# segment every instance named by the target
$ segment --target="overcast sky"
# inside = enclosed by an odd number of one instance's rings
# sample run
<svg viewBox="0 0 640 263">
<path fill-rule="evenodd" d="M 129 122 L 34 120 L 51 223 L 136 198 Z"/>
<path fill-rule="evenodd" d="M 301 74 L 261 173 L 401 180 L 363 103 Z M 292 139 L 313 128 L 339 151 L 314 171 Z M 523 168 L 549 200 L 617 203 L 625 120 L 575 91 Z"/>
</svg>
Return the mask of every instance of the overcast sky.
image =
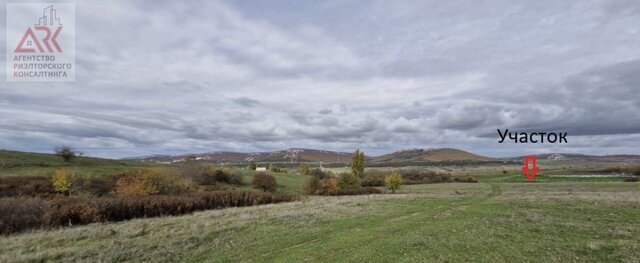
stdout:
<svg viewBox="0 0 640 263">
<path fill-rule="evenodd" d="M 93 156 L 115 157 L 219 151 L 267 151 L 291 148 L 308 148 L 349 151 L 358 147 L 372 155 L 408 148 L 454 147 L 489 156 L 503 156 L 550 152 L 597 154 L 640 154 L 640 0 L 525 1 L 499 0 L 471 1 L 248 1 L 78 1 L 76 15 L 76 82 L 59 83 L 7 82 L 4 69 L 0 86 L 0 148 L 27 151 L 50 152 L 56 145 L 69 144 Z M 497 128 L 519 131 L 568 132 L 568 144 L 498 144 Z M 2 30 L 0 45 L 4 51 L 7 38 Z M 0 19 L 3 31 L 7 21 Z M 1 14 L 7 11 L 2 1 Z M 2 66 L 7 65 L 2 51 Z"/>
</svg>

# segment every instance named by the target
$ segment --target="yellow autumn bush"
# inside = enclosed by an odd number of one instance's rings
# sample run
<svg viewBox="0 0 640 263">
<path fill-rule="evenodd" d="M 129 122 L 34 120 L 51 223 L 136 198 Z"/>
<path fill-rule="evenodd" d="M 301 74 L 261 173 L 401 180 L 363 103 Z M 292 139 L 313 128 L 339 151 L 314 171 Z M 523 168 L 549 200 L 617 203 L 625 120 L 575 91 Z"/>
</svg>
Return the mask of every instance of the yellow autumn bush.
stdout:
<svg viewBox="0 0 640 263">
<path fill-rule="evenodd" d="M 52 184 L 54 191 L 61 193 L 68 194 L 72 186 L 72 179 L 71 174 L 64 169 L 58 169 L 56 170 L 55 170 L 51 178 Z"/>
</svg>

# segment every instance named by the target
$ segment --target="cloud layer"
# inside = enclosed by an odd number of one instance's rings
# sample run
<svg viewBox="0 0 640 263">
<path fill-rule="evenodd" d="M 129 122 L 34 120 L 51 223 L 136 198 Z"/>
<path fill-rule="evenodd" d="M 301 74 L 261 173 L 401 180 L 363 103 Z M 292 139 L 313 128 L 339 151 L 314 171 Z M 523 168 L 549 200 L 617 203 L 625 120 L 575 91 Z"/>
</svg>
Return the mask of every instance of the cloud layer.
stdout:
<svg viewBox="0 0 640 263">
<path fill-rule="evenodd" d="M 414 147 L 456 147 L 491 156 L 500 156 L 542 152 L 571 152 L 591 154 L 636 153 L 640 140 L 640 36 L 640 5 L 635 1 L 489 1 L 478 3 L 471 1 L 423 1 L 403 2 L 381 1 L 320 1 L 316 2 L 270 1 L 177 2 L 173 1 L 78 1 L 76 33 L 77 81 L 72 83 L 4 83 L 0 89 L 0 148 L 46 152 L 60 144 L 71 144 L 91 155 L 112 157 L 221 150 L 258 151 L 297 147 L 350 151 L 357 147 L 373 154 Z M 498 144 L 497 128 L 521 131 L 567 131 L 570 137 L 568 145 L 526 145 Z"/>
</svg>

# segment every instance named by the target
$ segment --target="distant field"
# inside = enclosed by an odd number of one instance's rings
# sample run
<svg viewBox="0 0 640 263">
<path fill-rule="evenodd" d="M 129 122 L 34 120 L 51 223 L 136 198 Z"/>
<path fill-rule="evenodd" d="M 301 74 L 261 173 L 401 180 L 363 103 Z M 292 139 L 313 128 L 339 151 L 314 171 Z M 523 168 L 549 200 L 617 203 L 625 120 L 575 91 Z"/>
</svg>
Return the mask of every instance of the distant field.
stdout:
<svg viewBox="0 0 640 263">
<path fill-rule="evenodd" d="M 588 175 L 571 177 L 573 176 L 538 176 L 533 180 L 529 182 L 524 176 L 520 175 L 513 175 L 509 176 L 505 176 L 493 177 L 486 178 L 479 177 L 482 182 L 501 182 L 520 183 L 524 182 L 529 183 L 538 183 L 545 182 L 549 183 L 554 182 L 621 182 L 625 179 L 622 177 L 615 177 L 607 176 L 595 177 Z"/>
<path fill-rule="evenodd" d="M 433 261 L 512 262 L 638 262 L 640 256 L 640 183 L 601 182 L 593 183 L 547 183 L 442 184 L 405 186 L 401 194 L 345 197 L 310 197 L 298 202 L 263 206 L 208 211 L 186 216 L 132 220 L 127 222 L 88 225 L 51 231 L 39 231 L 0 238 L 0 262 L 39 261 L 96 261 L 111 262 L 134 261 L 162 262 L 171 261 L 194 262 L 301 262 L 308 261 L 371 262 L 429 262 Z"/>
<path fill-rule="evenodd" d="M 49 154 L 31 153 L 8 151 L 0 150 L 0 176 L 45 175 L 50 175 L 55 169 L 63 168 L 75 171 L 88 176 L 99 176 L 124 172 L 129 170 L 141 168 L 149 168 L 153 169 L 165 166 L 160 164 L 132 162 L 127 161 L 106 159 L 87 157 L 78 157 L 67 163 L 63 162 L 61 158 L 57 156 Z"/>
</svg>

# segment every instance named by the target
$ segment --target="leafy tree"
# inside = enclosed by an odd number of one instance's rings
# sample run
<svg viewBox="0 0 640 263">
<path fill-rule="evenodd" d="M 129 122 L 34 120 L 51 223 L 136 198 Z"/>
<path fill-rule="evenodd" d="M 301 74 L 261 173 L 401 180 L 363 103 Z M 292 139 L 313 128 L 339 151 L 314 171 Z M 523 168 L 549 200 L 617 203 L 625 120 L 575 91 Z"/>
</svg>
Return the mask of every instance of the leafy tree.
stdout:
<svg viewBox="0 0 640 263">
<path fill-rule="evenodd" d="M 69 192 L 72 186 L 72 180 L 71 176 L 66 170 L 62 169 L 57 169 L 53 174 L 51 179 L 52 181 L 52 185 L 55 191 L 60 193 L 69 194 Z"/>
<path fill-rule="evenodd" d="M 391 193 L 395 193 L 396 190 L 399 189 L 399 188 L 402 183 L 402 178 L 400 173 L 396 172 L 395 172 L 390 175 L 386 176 L 385 181 L 385 186 L 393 192 Z"/>
<path fill-rule="evenodd" d="M 353 154 L 352 159 L 351 174 L 359 178 L 360 178 L 364 177 L 365 159 L 364 152 L 361 152 L 358 148 Z"/>
<path fill-rule="evenodd" d="M 350 173 L 342 173 L 340 176 L 339 185 L 341 189 L 357 189 L 361 187 L 361 182 L 360 178 Z"/>
<path fill-rule="evenodd" d="M 254 172 L 257 168 L 257 167 L 256 163 L 252 162 L 251 162 L 248 167 L 249 170 L 254 170 Z"/>
<path fill-rule="evenodd" d="M 277 184 L 276 181 L 275 177 L 263 172 L 260 172 L 255 175 L 252 182 L 253 187 L 257 189 L 261 189 L 265 192 L 274 192 L 276 189 Z"/>
<path fill-rule="evenodd" d="M 64 162 L 68 162 L 70 161 L 77 156 L 82 156 L 82 152 L 76 151 L 72 148 L 69 146 L 64 145 L 54 149 L 56 155 L 60 156 L 63 160 Z"/>
</svg>

